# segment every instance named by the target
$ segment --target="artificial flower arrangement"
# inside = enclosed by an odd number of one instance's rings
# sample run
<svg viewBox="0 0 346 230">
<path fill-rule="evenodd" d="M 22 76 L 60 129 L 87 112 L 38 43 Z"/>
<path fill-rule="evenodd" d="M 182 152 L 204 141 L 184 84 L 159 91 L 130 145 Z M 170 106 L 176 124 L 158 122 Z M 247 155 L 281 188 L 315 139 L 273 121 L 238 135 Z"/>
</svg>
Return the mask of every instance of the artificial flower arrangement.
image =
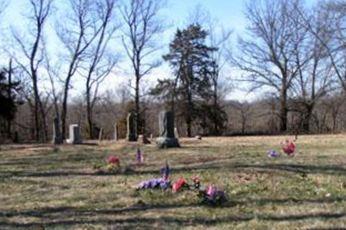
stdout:
<svg viewBox="0 0 346 230">
<path fill-rule="evenodd" d="M 293 141 L 286 139 L 282 144 L 281 142 L 283 152 L 285 153 L 289 156 L 294 156 L 296 147 L 295 143 Z"/>
<path fill-rule="evenodd" d="M 138 190 L 145 189 L 153 189 L 160 188 L 164 190 L 165 190 L 171 187 L 171 183 L 169 179 L 170 173 L 170 168 L 167 161 L 166 160 L 166 165 L 162 168 L 161 168 L 160 172 L 162 176 L 161 178 L 155 178 L 144 181 L 141 182 L 137 187 Z"/>
<path fill-rule="evenodd" d="M 221 205 L 226 202 L 228 200 L 225 192 L 214 185 L 208 185 L 205 189 L 199 190 L 199 197 L 201 197 L 203 203 L 210 205 L 216 206 L 217 205 Z"/>
<path fill-rule="evenodd" d="M 109 156 L 106 160 L 107 166 L 107 171 L 113 173 L 117 173 L 120 169 L 120 160 L 117 156 L 111 155 L 113 156 Z"/>
<path fill-rule="evenodd" d="M 289 156 L 294 156 L 296 152 L 296 146 L 294 142 L 294 141 L 286 139 L 285 141 L 281 142 L 281 146 L 283 153 L 287 154 Z M 280 157 L 280 153 L 275 150 L 270 150 L 267 152 L 267 156 L 271 158 L 273 158 Z"/>
<path fill-rule="evenodd" d="M 280 153 L 275 150 L 270 150 L 267 152 L 267 156 L 271 158 L 275 158 L 280 156 Z"/>
<path fill-rule="evenodd" d="M 111 155 L 105 159 L 105 163 L 94 165 L 94 169 L 96 169 L 98 174 L 113 173 L 118 173 L 120 170 L 121 169 L 120 160 L 117 156 Z"/>
<path fill-rule="evenodd" d="M 95 164 L 93 167 L 99 174 L 114 173 L 119 173 L 120 171 L 123 173 L 127 173 L 131 172 L 131 173 L 135 170 L 133 170 L 130 165 L 123 167 L 121 167 L 120 162 L 120 158 L 114 155 L 109 155 L 105 160 L 105 165 L 103 162 L 99 164 Z M 136 156 L 136 162 L 137 166 L 140 165 L 142 165 L 144 161 L 144 157 L 142 151 L 138 148 L 137 147 Z"/>
<path fill-rule="evenodd" d="M 162 177 L 160 178 L 156 178 L 143 181 L 137 186 L 137 190 L 148 189 L 158 189 L 167 190 L 171 188 L 174 193 L 180 192 L 186 190 L 188 190 L 197 192 L 197 196 L 201 198 L 201 202 L 205 204 L 212 205 L 221 205 L 228 200 L 225 192 L 214 185 L 209 185 L 203 188 L 200 181 L 198 176 L 191 177 L 193 185 L 190 185 L 186 179 L 182 177 L 178 178 L 172 185 L 169 179 L 170 173 L 170 167 L 166 161 L 166 165 L 160 170 Z"/>
</svg>

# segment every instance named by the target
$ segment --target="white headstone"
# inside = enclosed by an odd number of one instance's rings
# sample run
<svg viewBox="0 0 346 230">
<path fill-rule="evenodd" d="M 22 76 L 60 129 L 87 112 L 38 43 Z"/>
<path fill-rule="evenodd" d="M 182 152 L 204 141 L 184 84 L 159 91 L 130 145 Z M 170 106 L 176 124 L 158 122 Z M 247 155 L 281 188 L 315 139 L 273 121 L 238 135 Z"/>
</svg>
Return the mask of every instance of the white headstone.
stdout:
<svg viewBox="0 0 346 230">
<path fill-rule="evenodd" d="M 66 140 L 67 143 L 72 144 L 81 144 L 82 142 L 81 136 L 80 133 L 80 129 L 78 124 L 72 124 L 71 126 L 70 124 L 69 131 L 69 139 Z"/>
<path fill-rule="evenodd" d="M 176 138 L 179 138 L 179 136 L 177 128 L 175 126 L 174 131 L 174 133 Z"/>
</svg>

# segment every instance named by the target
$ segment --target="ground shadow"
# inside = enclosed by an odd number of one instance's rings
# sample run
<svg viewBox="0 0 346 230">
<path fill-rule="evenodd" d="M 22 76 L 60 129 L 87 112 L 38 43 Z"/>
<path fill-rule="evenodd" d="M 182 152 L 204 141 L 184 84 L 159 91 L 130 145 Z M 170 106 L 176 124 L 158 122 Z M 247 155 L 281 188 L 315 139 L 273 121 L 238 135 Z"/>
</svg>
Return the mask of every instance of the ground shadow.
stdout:
<svg viewBox="0 0 346 230">
<path fill-rule="evenodd" d="M 105 209 L 92 209 L 88 208 L 67 206 L 61 207 L 50 207 L 38 209 L 31 210 L 13 211 L 0 211 L 0 217 L 5 217 L 9 218 L 14 217 L 48 217 L 51 215 L 55 216 L 58 214 L 64 214 L 65 217 L 72 216 L 88 216 L 104 214 L 124 214 L 143 211 L 155 210 L 180 209 L 203 207 L 220 208 L 230 208 L 241 205 L 259 206 L 263 206 L 269 204 L 282 205 L 303 204 L 307 204 L 311 203 L 315 204 L 320 203 L 320 204 L 325 203 L 346 202 L 346 197 L 334 197 L 332 198 L 304 199 L 289 198 L 283 199 L 253 199 L 231 200 L 221 206 L 208 206 L 198 203 L 192 203 L 188 204 L 184 203 L 172 204 L 150 205 L 146 204 L 136 204 L 130 207 Z"/>
<path fill-rule="evenodd" d="M 209 171 L 217 170 L 242 172 L 243 171 L 250 170 L 261 173 L 267 173 L 273 171 L 281 171 L 294 173 L 307 174 L 318 174 L 341 175 L 346 175 L 346 168 L 339 165 L 311 165 L 289 164 L 247 164 L 229 163 L 218 162 L 214 163 L 207 163 L 195 165 L 186 165 L 182 167 L 172 167 L 172 173 L 184 173 L 194 171 L 208 170 Z M 73 176 L 112 176 L 135 175 L 151 174 L 153 175 L 158 174 L 158 170 L 154 170 L 140 169 L 141 170 L 135 169 L 127 170 L 115 174 L 113 173 L 106 173 L 88 172 L 68 170 L 61 170 L 41 172 L 25 170 L 0 171 L 0 178 L 19 177 L 50 177 Z"/>
<path fill-rule="evenodd" d="M 98 218 L 83 218 L 79 219 L 75 217 L 72 219 L 67 219 L 65 220 L 60 218 L 54 219 L 48 218 L 41 221 L 34 221 L 26 223 L 18 223 L 5 220 L 0 222 L 0 226 L 5 227 L 25 228 L 34 227 L 46 227 L 69 226 L 86 224 L 109 225 L 116 225 L 126 227 L 132 226 L 143 227 L 148 227 L 154 224 L 159 224 L 162 226 L 168 227 L 172 225 L 179 226 L 213 226 L 219 224 L 223 224 L 250 221 L 254 219 L 265 221 L 279 222 L 284 221 L 300 221 L 310 219 L 321 219 L 319 220 L 337 219 L 346 217 L 346 212 L 338 213 L 320 212 L 318 213 L 291 215 L 279 215 L 267 214 L 255 215 L 249 214 L 241 216 L 233 215 L 222 217 L 211 218 L 195 217 L 179 217 L 161 216 L 156 218 L 148 217 L 134 217 L 118 218 L 120 219 L 106 217 Z"/>
</svg>

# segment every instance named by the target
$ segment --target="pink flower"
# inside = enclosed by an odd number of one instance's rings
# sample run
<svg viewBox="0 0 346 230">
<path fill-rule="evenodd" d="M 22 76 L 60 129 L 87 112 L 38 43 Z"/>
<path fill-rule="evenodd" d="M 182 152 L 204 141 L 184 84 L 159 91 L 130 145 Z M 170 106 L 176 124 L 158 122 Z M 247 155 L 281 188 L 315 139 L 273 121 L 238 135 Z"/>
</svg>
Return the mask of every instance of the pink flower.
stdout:
<svg viewBox="0 0 346 230">
<path fill-rule="evenodd" d="M 114 156 L 109 156 L 107 159 L 107 163 L 110 164 L 115 165 L 119 165 L 120 163 L 120 161 L 118 157 Z"/>
<path fill-rule="evenodd" d="M 211 197 L 213 197 L 217 191 L 217 188 L 215 186 L 211 185 L 209 185 L 206 190 L 206 194 Z"/>
</svg>

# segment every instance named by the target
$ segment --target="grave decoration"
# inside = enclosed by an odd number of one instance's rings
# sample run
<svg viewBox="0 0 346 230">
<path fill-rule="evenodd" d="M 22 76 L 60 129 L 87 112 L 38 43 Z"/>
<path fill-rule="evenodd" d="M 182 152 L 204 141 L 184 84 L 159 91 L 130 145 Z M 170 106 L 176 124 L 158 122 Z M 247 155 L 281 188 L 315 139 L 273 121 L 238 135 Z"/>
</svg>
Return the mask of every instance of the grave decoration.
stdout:
<svg viewBox="0 0 346 230">
<path fill-rule="evenodd" d="M 107 171 L 110 172 L 118 172 L 120 169 L 120 160 L 117 156 L 111 155 L 113 156 L 108 156 L 106 160 L 107 166 Z"/>
<path fill-rule="evenodd" d="M 177 192 L 185 189 L 187 190 L 191 188 L 190 187 L 186 180 L 182 177 L 180 177 L 174 184 L 173 182 L 172 188 L 173 192 Z"/>
<path fill-rule="evenodd" d="M 170 170 L 171 171 L 167 161 L 166 162 L 165 166 L 161 168 L 160 172 L 163 178 L 167 180 L 168 180 L 170 174 Z"/>
<path fill-rule="evenodd" d="M 153 178 L 155 179 L 151 179 L 144 181 L 143 181 L 138 185 L 137 189 L 153 189 L 160 188 L 164 190 L 170 188 L 170 181 L 163 178 Z"/>
<path fill-rule="evenodd" d="M 193 175 L 192 180 L 194 184 L 193 186 L 195 190 L 196 189 L 199 190 L 200 188 L 200 180 L 198 176 L 194 176 Z"/>
<path fill-rule="evenodd" d="M 170 173 L 170 169 L 168 164 L 166 161 L 166 165 L 160 170 L 162 177 L 160 178 L 155 178 L 140 182 L 138 186 L 137 185 L 137 190 L 150 189 L 158 189 L 167 190 L 171 188 L 173 193 L 182 192 L 188 190 L 196 192 L 197 196 L 201 199 L 201 203 L 214 206 L 221 205 L 228 200 L 225 192 L 214 185 L 209 185 L 205 187 L 202 187 L 199 177 L 197 176 L 192 177 L 192 184 L 191 186 L 185 178 L 181 177 L 172 184 L 169 179 Z"/>
<path fill-rule="evenodd" d="M 202 203 L 215 206 L 216 205 L 221 205 L 226 202 L 228 200 L 226 195 L 224 191 L 218 188 L 214 185 L 208 185 L 204 190 L 201 190 L 199 191 L 199 195 L 202 199 Z"/>
<path fill-rule="evenodd" d="M 283 152 L 289 156 L 294 156 L 295 154 L 296 146 L 294 142 L 295 141 L 293 141 L 286 139 L 285 141 L 281 143 Z"/>
<path fill-rule="evenodd" d="M 137 187 L 138 190 L 145 189 L 155 189 L 160 188 L 164 190 L 165 190 L 171 187 L 171 183 L 169 180 L 170 170 L 167 160 L 165 166 L 161 168 L 160 172 L 162 176 L 161 178 L 155 178 L 144 181 L 141 182 Z"/>
<path fill-rule="evenodd" d="M 144 160 L 144 157 L 142 152 L 139 147 L 138 149 L 137 147 L 136 157 L 136 161 L 138 165 L 143 164 Z"/>
<path fill-rule="evenodd" d="M 105 160 L 100 163 L 95 164 L 93 167 L 94 170 L 96 170 L 96 173 L 101 174 L 114 173 L 118 173 L 121 169 L 120 163 L 120 159 L 116 156 L 112 155 L 109 155 Z"/>
<path fill-rule="evenodd" d="M 267 156 L 271 158 L 275 158 L 280 156 L 280 153 L 275 150 L 270 150 L 267 152 Z"/>
</svg>

